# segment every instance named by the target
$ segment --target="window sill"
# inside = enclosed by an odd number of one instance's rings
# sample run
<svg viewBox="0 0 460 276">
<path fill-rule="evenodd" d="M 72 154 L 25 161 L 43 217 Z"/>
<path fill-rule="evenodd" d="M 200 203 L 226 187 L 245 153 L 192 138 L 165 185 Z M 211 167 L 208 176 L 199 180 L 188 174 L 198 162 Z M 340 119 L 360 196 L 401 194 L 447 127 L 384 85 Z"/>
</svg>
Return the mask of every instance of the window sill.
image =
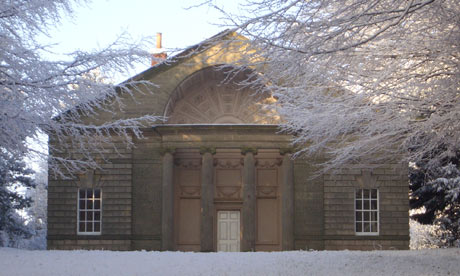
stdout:
<svg viewBox="0 0 460 276">
<path fill-rule="evenodd" d="M 370 232 L 364 232 L 358 233 L 358 232 L 354 234 L 357 236 L 379 236 L 379 233 L 377 232 L 374 233 Z"/>
<path fill-rule="evenodd" d="M 86 236 L 90 235 L 91 236 L 100 236 L 101 234 L 101 232 L 77 232 L 77 235 Z"/>
</svg>

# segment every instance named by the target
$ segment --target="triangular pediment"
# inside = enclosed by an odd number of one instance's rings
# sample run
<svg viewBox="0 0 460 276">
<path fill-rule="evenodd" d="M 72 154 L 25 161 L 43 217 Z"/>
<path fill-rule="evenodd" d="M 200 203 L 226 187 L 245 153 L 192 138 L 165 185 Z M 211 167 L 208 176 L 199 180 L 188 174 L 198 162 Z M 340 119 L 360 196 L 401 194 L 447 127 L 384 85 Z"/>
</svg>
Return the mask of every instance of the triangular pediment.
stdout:
<svg viewBox="0 0 460 276">
<path fill-rule="evenodd" d="M 253 73 L 252 69 L 236 73 L 228 69 L 241 58 L 246 38 L 232 31 L 225 31 L 188 49 L 152 67 L 120 84 L 125 85 L 131 81 L 143 83 L 131 89 L 133 93 L 123 93 L 121 101 L 124 105 L 121 111 L 103 112 L 96 120 L 104 121 L 140 117 L 148 114 L 165 118 L 161 123 L 168 124 L 273 124 L 279 122 L 279 117 L 271 110 L 267 109 L 267 104 L 275 101 L 269 94 L 259 95 L 249 88 L 241 86 L 240 82 Z M 225 67 L 225 70 L 218 70 Z"/>
</svg>

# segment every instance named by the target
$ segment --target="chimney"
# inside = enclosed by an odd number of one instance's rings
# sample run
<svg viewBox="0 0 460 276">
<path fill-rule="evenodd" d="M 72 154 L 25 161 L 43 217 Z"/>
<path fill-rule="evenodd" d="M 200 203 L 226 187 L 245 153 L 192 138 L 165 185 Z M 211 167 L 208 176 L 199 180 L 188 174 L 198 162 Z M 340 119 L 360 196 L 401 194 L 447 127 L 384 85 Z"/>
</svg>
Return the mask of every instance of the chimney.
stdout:
<svg viewBox="0 0 460 276">
<path fill-rule="evenodd" d="M 156 47 L 157 49 L 161 49 L 162 47 L 162 33 L 158 32 L 156 35 Z"/>
<path fill-rule="evenodd" d="M 162 47 L 162 33 L 158 32 L 156 36 L 156 50 L 155 48 L 152 54 L 151 65 L 151 66 L 155 66 L 156 64 L 160 63 L 167 58 L 167 53 L 165 52 L 164 51 Z"/>
</svg>

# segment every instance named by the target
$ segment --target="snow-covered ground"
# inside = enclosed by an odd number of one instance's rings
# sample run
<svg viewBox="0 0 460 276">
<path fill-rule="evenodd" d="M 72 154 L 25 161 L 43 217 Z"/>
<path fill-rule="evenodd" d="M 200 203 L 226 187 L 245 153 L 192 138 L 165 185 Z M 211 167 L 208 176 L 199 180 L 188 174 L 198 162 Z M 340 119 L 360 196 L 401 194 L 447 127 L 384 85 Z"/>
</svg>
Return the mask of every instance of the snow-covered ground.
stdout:
<svg viewBox="0 0 460 276">
<path fill-rule="evenodd" d="M 392 275 L 460 275 L 460 249 L 438 249 L 414 251 L 373 251 L 369 252 L 349 251 L 300 251 L 269 253 L 189 253 L 167 252 L 147 252 L 141 251 L 131 252 L 89 251 L 31 251 L 6 248 L 0 248 L 0 275 L 8 276 L 21 275 L 45 276 L 58 275 L 154 275 Z"/>
</svg>

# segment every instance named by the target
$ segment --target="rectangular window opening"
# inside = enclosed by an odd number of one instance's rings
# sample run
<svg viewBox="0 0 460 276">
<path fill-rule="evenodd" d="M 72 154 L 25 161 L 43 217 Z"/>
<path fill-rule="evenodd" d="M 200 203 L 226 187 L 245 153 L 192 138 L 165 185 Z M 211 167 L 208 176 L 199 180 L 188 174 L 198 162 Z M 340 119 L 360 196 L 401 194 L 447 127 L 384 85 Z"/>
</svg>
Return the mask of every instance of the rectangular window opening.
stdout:
<svg viewBox="0 0 460 276">
<path fill-rule="evenodd" d="M 378 189 L 357 189 L 355 195 L 355 231 L 356 235 L 379 235 L 379 196 Z"/>
<path fill-rule="evenodd" d="M 101 224 L 102 202 L 102 196 L 101 189 L 79 189 L 78 194 L 77 229 L 77 234 L 82 235 L 97 235 L 101 234 Z"/>
</svg>

